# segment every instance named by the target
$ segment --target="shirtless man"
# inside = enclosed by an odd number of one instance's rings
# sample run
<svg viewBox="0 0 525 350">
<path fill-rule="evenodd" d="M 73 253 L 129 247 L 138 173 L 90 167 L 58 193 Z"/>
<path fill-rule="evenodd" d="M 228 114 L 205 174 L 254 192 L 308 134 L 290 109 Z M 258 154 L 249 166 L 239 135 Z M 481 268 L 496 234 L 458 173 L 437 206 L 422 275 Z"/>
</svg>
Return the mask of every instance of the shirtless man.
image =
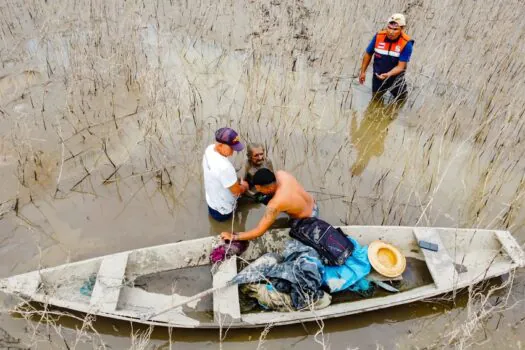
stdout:
<svg viewBox="0 0 525 350">
<path fill-rule="evenodd" d="M 245 232 L 231 233 L 233 232 L 222 232 L 220 237 L 226 240 L 252 240 L 264 234 L 274 222 L 281 211 L 287 214 L 292 218 L 297 219 L 312 217 L 318 217 L 319 213 L 319 209 L 312 196 L 305 191 L 304 189 L 292 175 L 284 171 L 278 171 L 274 174 L 271 170 L 263 168 L 256 172 L 253 179 L 256 189 L 263 194 L 273 194 L 273 198 L 269 202 L 267 206 L 266 211 L 256 228 Z"/>
</svg>

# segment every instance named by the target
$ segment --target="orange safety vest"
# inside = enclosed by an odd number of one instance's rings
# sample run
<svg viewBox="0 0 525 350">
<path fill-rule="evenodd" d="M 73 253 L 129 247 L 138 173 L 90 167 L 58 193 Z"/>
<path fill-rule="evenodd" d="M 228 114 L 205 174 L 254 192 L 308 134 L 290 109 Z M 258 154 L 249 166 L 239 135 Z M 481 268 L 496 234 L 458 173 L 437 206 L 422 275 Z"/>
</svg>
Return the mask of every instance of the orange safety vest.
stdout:
<svg viewBox="0 0 525 350">
<path fill-rule="evenodd" d="M 398 64 L 400 55 L 408 42 L 413 40 L 405 33 L 403 31 L 396 41 L 391 41 L 387 39 L 387 30 L 377 32 L 374 49 L 374 72 L 380 74 L 387 72 L 394 68 Z"/>
</svg>

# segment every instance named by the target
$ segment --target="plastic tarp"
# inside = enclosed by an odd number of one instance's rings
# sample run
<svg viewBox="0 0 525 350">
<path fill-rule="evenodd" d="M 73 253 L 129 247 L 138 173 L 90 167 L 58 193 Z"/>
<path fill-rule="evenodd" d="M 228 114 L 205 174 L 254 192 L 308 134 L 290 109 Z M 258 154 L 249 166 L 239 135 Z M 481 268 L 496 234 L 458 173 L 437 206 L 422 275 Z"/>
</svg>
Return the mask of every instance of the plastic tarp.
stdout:
<svg viewBox="0 0 525 350">
<path fill-rule="evenodd" d="M 270 253 L 264 255 L 258 259 L 234 277 L 232 281 L 238 284 L 253 283 L 261 281 L 269 282 L 280 292 L 289 293 L 295 309 L 299 310 L 307 307 L 323 297 L 324 293 L 321 289 L 322 281 L 322 276 L 318 264 L 320 263 L 319 256 L 313 248 L 307 246 L 296 240 L 289 240 L 282 255 Z"/>
<path fill-rule="evenodd" d="M 371 266 L 368 257 L 368 246 L 361 246 L 357 241 L 350 237 L 347 238 L 354 244 L 354 250 L 351 256 L 347 258 L 344 264 L 340 266 L 322 266 L 321 271 L 323 278 L 323 285 L 327 287 L 331 293 L 348 290 L 360 293 L 367 293 L 373 288 L 370 283 L 370 282 L 364 278 L 371 272 Z"/>
<path fill-rule="evenodd" d="M 374 289 L 365 277 L 371 272 L 371 266 L 368 259 L 368 246 L 362 246 L 352 238 L 348 237 L 355 247 L 353 254 L 347 258 L 344 264 L 340 266 L 326 266 L 322 264 L 319 254 L 312 248 L 294 239 L 287 240 L 285 250 L 282 255 L 271 253 L 265 254 L 240 272 L 232 281 L 238 284 L 254 283 L 262 281 L 271 283 L 277 291 L 290 294 L 294 308 L 299 309 L 305 308 L 324 296 L 320 286 L 326 287 L 331 293 L 347 290 L 360 293 L 366 295 Z"/>
</svg>

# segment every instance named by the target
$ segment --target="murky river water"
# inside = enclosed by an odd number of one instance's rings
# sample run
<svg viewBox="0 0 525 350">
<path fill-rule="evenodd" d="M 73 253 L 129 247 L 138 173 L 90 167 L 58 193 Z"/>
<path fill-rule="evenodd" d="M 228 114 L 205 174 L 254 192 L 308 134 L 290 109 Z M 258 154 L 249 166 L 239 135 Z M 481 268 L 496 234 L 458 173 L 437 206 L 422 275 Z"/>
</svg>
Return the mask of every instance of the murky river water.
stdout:
<svg viewBox="0 0 525 350">
<path fill-rule="evenodd" d="M 292 172 L 321 205 L 321 218 L 335 224 L 502 228 L 511 230 L 520 243 L 525 241 L 524 117 L 523 44 L 511 40 L 524 34 L 523 7 L 518 1 L 474 7 L 468 2 L 435 4 L 431 2 L 329 1 L 229 1 L 185 3 L 177 1 L 133 2 L 96 1 L 61 4 L 17 1 L 1 3 L 0 131 L 0 277 L 127 250 L 219 234 L 233 223 L 213 224 L 206 214 L 200 159 L 216 128 L 229 125 L 237 129 L 245 142 L 263 142 L 276 168 Z M 215 348 L 323 348 L 405 348 L 446 345 L 452 330 L 459 329 L 480 347 L 521 348 L 524 311 L 524 277 L 518 272 L 505 307 L 484 318 L 477 329 L 468 329 L 474 310 L 465 292 L 454 303 L 442 298 L 324 322 L 273 328 L 261 343 L 261 329 L 217 331 L 154 329 L 146 348 Z M 396 10 L 407 13 L 416 45 L 408 76 L 411 87 L 409 102 L 399 111 L 369 105 L 371 94 L 369 83 L 359 86 L 356 77 L 364 47 L 387 15 Z M 57 322 L 62 339 L 55 328 L 12 316 L 6 312 L 12 304 L 5 296 L 0 322 L 0 347 L 93 348 L 104 343 L 112 348 L 141 348 L 141 339 L 130 335 L 148 332 L 147 327 L 98 318 L 93 329 L 79 336 L 80 321 L 64 318 Z M 232 226 L 236 231 L 255 226 L 265 209 L 256 205 L 241 206 Z M 501 291 L 489 299 L 497 306 L 506 293 Z M 244 161 L 244 152 L 232 160 L 239 169 Z M 487 14 L 494 15 L 491 29 L 485 27 Z M 199 276 L 189 276 L 184 281 L 199 283 Z M 508 277 L 490 283 L 496 286 Z"/>
</svg>

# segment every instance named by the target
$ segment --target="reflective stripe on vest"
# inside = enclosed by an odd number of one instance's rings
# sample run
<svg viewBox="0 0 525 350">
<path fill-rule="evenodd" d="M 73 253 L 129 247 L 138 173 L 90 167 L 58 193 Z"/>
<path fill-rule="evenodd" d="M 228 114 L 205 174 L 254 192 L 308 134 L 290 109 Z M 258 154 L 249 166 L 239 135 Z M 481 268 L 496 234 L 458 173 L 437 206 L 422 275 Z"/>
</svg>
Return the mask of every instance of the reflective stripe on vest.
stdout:
<svg viewBox="0 0 525 350">
<path fill-rule="evenodd" d="M 391 51 L 374 48 L 375 52 L 384 55 L 389 55 L 395 57 L 399 57 L 400 55 L 400 53 L 398 52 Z"/>
</svg>

